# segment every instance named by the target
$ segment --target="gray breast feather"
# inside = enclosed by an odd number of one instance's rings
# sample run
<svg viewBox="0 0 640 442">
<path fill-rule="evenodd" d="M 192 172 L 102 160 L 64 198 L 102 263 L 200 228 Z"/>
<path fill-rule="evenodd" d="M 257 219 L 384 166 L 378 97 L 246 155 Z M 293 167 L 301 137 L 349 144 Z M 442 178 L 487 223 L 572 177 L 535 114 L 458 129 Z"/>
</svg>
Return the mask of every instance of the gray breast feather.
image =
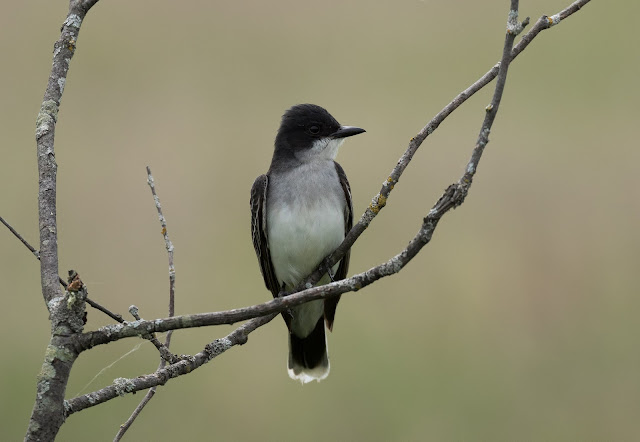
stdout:
<svg viewBox="0 0 640 442">
<path fill-rule="evenodd" d="M 267 232 L 272 263 L 278 280 L 291 288 L 315 269 L 322 259 L 337 247 L 344 240 L 346 199 L 338 177 L 333 161 L 304 164 L 283 174 L 270 176 L 267 203 Z"/>
</svg>

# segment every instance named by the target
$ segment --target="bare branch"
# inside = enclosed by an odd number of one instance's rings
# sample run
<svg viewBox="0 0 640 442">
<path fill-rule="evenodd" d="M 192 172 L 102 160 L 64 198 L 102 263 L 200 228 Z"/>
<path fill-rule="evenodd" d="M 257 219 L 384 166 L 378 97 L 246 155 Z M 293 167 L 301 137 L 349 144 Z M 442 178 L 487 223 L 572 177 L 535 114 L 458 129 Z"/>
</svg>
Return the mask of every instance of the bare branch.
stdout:
<svg viewBox="0 0 640 442">
<path fill-rule="evenodd" d="M 68 378 L 73 364 L 78 354 L 70 337 L 75 333 L 81 332 L 84 325 L 84 302 L 86 298 L 86 291 L 69 291 L 63 299 L 59 284 L 56 206 L 56 181 L 57 165 L 55 160 L 54 139 L 58 112 L 70 63 L 75 51 L 80 26 L 88 10 L 95 2 L 84 4 L 71 0 L 68 14 L 62 26 L 60 38 L 55 44 L 51 71 L 40 110 L 36 122 L 36 135 L 39 180 L 38 202 L 39 210 L 40 252 L 42 294 L 50 314 L 52 329 L 51 339 L 44 358 L 43 365 L 37 384 L 37 399 L 34 406 L 25 438 L 28 441 L 53 440 L 64 420 L 63 400 Z"/>
<path fill-rule="evenodd" d="M 123 323 L 124 321 L 123 317 L 121 315 L 112 312 L 103 306 L 96 302 L 88 298 L 87 297 L 86 301 L 90 306 L 102 312 L 110 317 L 120 323 Z"/>
<path fill-rule="evenodd" d="M 319 281 L 329 268 L 336 264 L 352 246 L 377 215 L 385 206 L 391 192 L 424 140 L 439 127 L 442 122 L 455 110 L 477 92 L 493 80 L 498 74 L 500 63 L 496 63 L 488 72 L 458 95 L 433 118 L 416 136 L 411 139 L 407 148 L 388 177 L 383 183 L 381 189 L 359 220 L 352 228 L 338 248 L 331 253 L 326 259 L 322 261 L 318 268 L 292 291 L 297 292 L 305 288 L 311 287 Z M 552 17 L 542 16 L 531 30 L 524 35 L 521 40 L 512 50 L 512 59 L 518 56 L 540 32 L 558 23 L 579 10 L 591 0 L 578 0 Z M 528 23 L 528 19 L 522 24 L 522 28 Z"/>
<path fill-rule="evenodd" d="M 158 386 L 153 386 L 147 393 L 142 400 L 134 410 L 131 415 L 124 424 L 121 425 L 118 432 L 114 438 L 113 442 L 117 442 L 121 440 L 123 436 L 140 414 L 144 408 L 154 396 Z"/>
<path fill-rule="evenodd" d="M 204 350 L 192 357 L 185 358 L 179 362 L 157 370 L 156 372 L 131 379 L 120 378 L 115 380 L 113 384 L 100 390 L 65 401 L 66 416 L 126 394 L 165 384 L 169 379 L 190 373 L 204 364 L 236 345 L 241 345 L 247 342 L 249 334 L 261 326 L 266 324 L 276 317 L 276 313 L 257 318 L 242 325 L 225 337 L 214 341 L 206 345 Z"/>
<path fill-rule="evenodd" d="M 38 251 L 32 247 L 30 243 L 15 230 L 7 221 L 0 217 L 0 221 L 13 233 L 15 237 L 21 241 L 31 252 L 38 260 L 40 260 L 40 256 Z M 94 301 L 89 298 L 86 298 L 86 302 L 92 307 L 104 313 L 110 317 L 118 322 L 123 323 L 124 321 L 121 315 L 112 312 L 98 303 Z M 62 277 L 58 276 L 59 283 L 65 288 L 67 288 L 67 284 Z"/>
<path fill-rule="evenodd" d="M 155 189 L 155 182 L 149 167 L 147 165 L 147 181 L 151 191 L 158 214 L 166 249 L 168 254 L 169 268 L 169 318 L 175 315 L 175 278 L 174 255 L 174 248 L 172 243 L 169 239 L 166 220 L 162 212 L 160 200 Z M 114 442 L 120 441 L 126 432 L 137 418 L 150 400 L 154 397 L 157 386 L 153 386 L 147 393 L 127 420 L 120 428 L 114 439 Z M 170 330 L 166 336 L 164 346 L 160 347 L 158 342 L 154 335 L 148 335 L 153 337 L 152 343 L 161 351 L 161 360 L 158 369 L 163 369 L 167 361 L 169 364 L 177 362 L 177 359 L 169 350 L 173 330 Z M 172 359 L 167 359 L 166 354 L 170 355 Z M 140 317 L 133 315 L 139 321 Z M 167 351 L 164 355 L 162 350 Z"/>
<path fill-rule="evenodd" d="M 0 222 L 6 226 L 16 238 L 20 240 L 31 252 L 38 260 L 40 259 L 38 251 L 29 244 L 11 225 L 0 216 Z"/>
<path fill-rule="evenodd" d="M 174 247 L 169 237 L 167 227 L 166 220 L 162 212 L 160 201 L 155 189 L 155 182 L 148 165 L 146 169 L 147 171 L 148 179 L 147 181 L 152 193 L 162 229 L 162 234 L 165 242 L 165 246 L 168 254 L 169 268 L 169 318 L 175 315 L 175 279 L 174 254 Z M 166 345 L 169 346 L 171 336 L 171 332 L 169 332 L 166 338 Z"/>
</svg>

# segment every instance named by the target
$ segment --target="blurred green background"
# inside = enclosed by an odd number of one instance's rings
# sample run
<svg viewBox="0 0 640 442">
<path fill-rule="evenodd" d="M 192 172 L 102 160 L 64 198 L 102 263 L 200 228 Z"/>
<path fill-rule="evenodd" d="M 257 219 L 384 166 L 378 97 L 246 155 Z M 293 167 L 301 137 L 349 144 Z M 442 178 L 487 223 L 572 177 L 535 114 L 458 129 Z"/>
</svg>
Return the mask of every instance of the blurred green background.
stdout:
<svg viewBox="0 0 640 442">
<path fill-rule="evenodd" d="M 623 21 L 640 13 L 640 3 L 595 1 L 561 25 L 543 33 L 512 65 L 502 106 L 467 203 L 442 219 L 431 244 L 400 274 L 343 298 L 329 343 L 333 369 L 327 381 L 302 387 L 286 376 L 287 339 L 284 323 L 278 318 L 216 361 L 161 388 L 125 440 L 637 440 L 640 436 L 639 270 L 640 246 L 639 150 L 637 141 L 640 62 L 636 29 Z M 94 299 L 123 314 L 135 303 L 145 319 L 167 316 L 167 259 L 144 168 L 152 167 L 176 252 L 177 313 L 207 312 L 255 304 L 270 298 L 260 275 L 249 233 L 249 189 L 255 177 L 267 169 L 280 116 L 292 103 L 311 102 L 325 106 L 341 123 L 366 127 L 367 133 L 346 142 L 338 158 L 350 177 L 358 217 L 379 189 L 410 140 L 449 100 L 497 63 L 502 50 L 508 1 L 299 1 L 195 2 L 102 0 L 85 19 L 67 81 L 56 133 L 61 274 L 77 268 Z M 0 213 L 37 247 L 37 175 L 34 127 L 51 63 L 52 49 L 67 11 L 67 1 L 5 2 L 0 6 L 1 86 Z M 364 271 L 403 249 L 442 190 L 462 174 L 493 90 L 490 85 L 452 115 L 420 149 L 383 211 L 352 250 L 351 273 Z M 4 301 L 0 316 L 3 356 L 0 360 L 0 440 L 22 439 L 35 397 L 35 381 L 50 334 L 35 258 L 3 227 L 0 232 L 0 264 Z M 109 368 L 87 387 L 94 375 L 143 341 L 130 338 L 83 354 L 74 366 L 67 397 L 101 388 L 116 379 L 154 371 L 158 354 L 149 343 Z M 61 429 L 59 441 L 111 440 L 143 395 L 137 393 L 71 416 Z M 232 329 L 224 326 L 175 333 L 172 350 L 191 355 Z M 521 1 L 521 17 L 555 14 L 570 0 Z M 109 323 L 104 315 L 90 310 L 88 330 Z"/>
</svg>

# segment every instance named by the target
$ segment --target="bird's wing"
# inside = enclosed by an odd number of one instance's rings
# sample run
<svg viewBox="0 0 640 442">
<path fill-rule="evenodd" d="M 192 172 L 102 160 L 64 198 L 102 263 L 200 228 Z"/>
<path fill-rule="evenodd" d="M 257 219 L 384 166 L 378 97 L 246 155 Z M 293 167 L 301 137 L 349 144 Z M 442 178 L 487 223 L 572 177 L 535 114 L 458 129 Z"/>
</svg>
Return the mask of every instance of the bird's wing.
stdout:
<svg viewBox="0 0 640 442">
<path fill-rule="evenodd" d="M 353 206 L 350 186 L 346 174 L 341 166 L 336 162 L 334 162 L 341 186 L 343 190 L 346 202 L 344 215 L 345 237 L 351 229 L 353 224 Z M 325 320 L 328 328 L 332 330 L 336 310 L 340 295 L 332 298 L 325 300 L 324 309 Z M 334 276 L 334 280 L 341 280 L 346 278 L 348 270 L 350 257 L 350 250 L 348 250 L 340 261 L 338 268 Z"/>
<path fill-rule="evenodd" d="M 261 175 L 255 181 L 251 190 L 250 206 L 251 210 L 251 229 L 254 248 L 258 259 L 266 287 L 271 291 L 275 298 L 278 294 L 280 289 L 271 258 L 268 244 L 267 229 L 266 200 L 268 185 L 268 175 Z"/>
</svg>

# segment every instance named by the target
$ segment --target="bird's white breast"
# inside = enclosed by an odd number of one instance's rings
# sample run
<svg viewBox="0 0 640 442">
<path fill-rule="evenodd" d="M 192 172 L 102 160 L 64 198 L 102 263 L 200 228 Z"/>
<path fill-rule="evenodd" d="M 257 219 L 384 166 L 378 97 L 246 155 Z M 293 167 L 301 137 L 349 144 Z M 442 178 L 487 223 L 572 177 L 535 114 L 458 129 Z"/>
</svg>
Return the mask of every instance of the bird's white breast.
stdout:
<svg viewBox="0 0 640 442">
<path fill-rule="evenodd" d="M 316 161 L 304 164 L 284 174 L 270 177 L 267 201 L 267 232 L 271 258 L 277 278 L 282 283 L 291 288 L 315 269 L 322 259 L 335 249 L 343 241 L 345 226 L 344 215 L 346 200 L 333 161 Z"/>
</svg>

